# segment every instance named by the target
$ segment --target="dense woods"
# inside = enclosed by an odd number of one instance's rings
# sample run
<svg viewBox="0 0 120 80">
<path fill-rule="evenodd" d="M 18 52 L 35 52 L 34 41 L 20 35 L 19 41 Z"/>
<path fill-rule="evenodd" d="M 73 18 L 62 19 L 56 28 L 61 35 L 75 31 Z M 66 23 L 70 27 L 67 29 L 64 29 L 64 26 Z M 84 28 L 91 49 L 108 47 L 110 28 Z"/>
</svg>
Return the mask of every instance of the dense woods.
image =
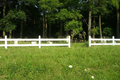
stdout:
<svg viewBox="0 0 120 80">
<path fill-rule="evenodd" d="M 10 38 L 23 38 L 28 37 L 26 38 L 32 37 L 30 38 L 38 37 L 38 35 L 40 35 L 45 38 L 61 37 L 65 37 L 70 34 L 72 39 L 82 40 L 86 39 L 87 40 L 89 35 L 91 35 L 93 37 L 103 38 L 106 37 L 110 37 L 114 35 L 117 39 L 118 38 L 120 37 L 120 15 L 119 10 L 120 12 L 119 5 L 119 0 L 0 0 L 0 37 L 4 37 L 6 35 Z"/>
</svg>

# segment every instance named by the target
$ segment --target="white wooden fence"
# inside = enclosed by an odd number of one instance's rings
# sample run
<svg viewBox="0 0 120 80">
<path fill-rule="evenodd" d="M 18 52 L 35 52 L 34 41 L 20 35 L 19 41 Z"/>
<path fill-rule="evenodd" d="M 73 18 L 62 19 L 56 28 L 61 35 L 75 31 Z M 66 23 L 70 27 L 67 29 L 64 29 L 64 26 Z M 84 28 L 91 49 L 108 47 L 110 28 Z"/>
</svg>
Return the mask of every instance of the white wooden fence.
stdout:
<svg viewBox="0 0 120 80">
<path fill-rule="evenodd" d="M 89 47 L 92 45 L 114 45 L 112 46 L 116 45 L 120 45 L 120 43 L 116 43 L 116 41 L 120 41 L 120 39 L 115 39 L 114 35 L 111 39 L 104 39 L 94 38 L 94 39 L 90 37 L 92 36 L 89 36 Z M 98 42 L 96 43 L 95 41 L 99 41 L 99 44 Z M 109 43 L 106 42 L 109 41 Z M 93 44 L 92 42 L 93 40 Z M 111 40 L 111 44 L 110 42 Z"/>
<path fill-rule="evenodd" d="M 38 39 L 7 39 L 7 37 L 6 35 L 4 39 L 0 39 L 0 41 L 4 41 L 5 43 L 4 44 L 0 44 L 0 47 L 5 47 L 6 50 L 8 46 L 39 46 L 40 49 L 41 47 L 42 46 L 68 46 L 70 49 L 70 36 L 66 37 L 68 38 L 58 39 L 59 38 L 53 39 L 47 39 L 41 38 L 41 37 L 40 35 Z M 66 41 L 69 43 L 67 44 L 52 44 L 52 42 L 49 43 L 51 44 L 41 44 L 42 41 Z M 31 44 L 18 44 L 18 41 L 32 41 Z M 8 41 L 14 41 L 14 44 L 7 44 Z M 38 40 L 38 44 L 36 43 Z"/>
</svg>

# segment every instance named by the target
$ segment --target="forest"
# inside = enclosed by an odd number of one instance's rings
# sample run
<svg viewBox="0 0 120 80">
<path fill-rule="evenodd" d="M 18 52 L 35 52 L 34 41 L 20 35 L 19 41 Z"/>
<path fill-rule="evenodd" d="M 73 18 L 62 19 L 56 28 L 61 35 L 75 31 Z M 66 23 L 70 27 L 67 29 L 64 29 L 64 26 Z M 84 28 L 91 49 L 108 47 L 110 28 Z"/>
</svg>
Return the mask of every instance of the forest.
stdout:
<svg viewBox="0 0 120 80">
<path fill-rule="evenodd" d="M 39 36 L 40 34 L 42 37 L 43 38 L 62 38 L 68 36 L 66 35 L 70 35 L 71 37 L 71 39 L 83 40 L 87 40 L 88 38 L 88 36 L 90 36 L 94 38 L 102 38 L 116 36 L 114 37 L 119 38 L 120 36 L 120 22 L 119 11 L 120 5 L 119 7 L 120 0 L 0 0 L 0 38 L 4 38 L 5 34 L 6 35 L 10 38 L 35 38 Z"/>
</svg>

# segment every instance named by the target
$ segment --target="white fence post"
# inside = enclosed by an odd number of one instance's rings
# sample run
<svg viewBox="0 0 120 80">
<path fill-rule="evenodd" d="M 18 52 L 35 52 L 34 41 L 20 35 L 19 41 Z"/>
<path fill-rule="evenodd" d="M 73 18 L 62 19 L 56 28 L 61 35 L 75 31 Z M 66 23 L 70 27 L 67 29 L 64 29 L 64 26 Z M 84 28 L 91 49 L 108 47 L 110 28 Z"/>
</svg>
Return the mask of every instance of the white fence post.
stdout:
<svg viewBox="0 0 120 80">
<path fill-rule="evenodd" d="M 39 48 L 41 48 L 41 36 L 39 34 Z"/>
<path fill-rule="evenodd" d="M 69 44 L 68 42 L 69 45 L 68 46 L 70 49 L 70 36 L 68 36 L 69 40 Z"/>
<path fill-rule="evenodd" d="M 7 36 L 5 34 L 5 49 L 7 49 Z"/>
<path fill-rule="evenodd" d="M 89 36 L 89 47 L 91 47 L 91 36 Z"/>
<path fill-rule="evenodd" d="M 112 37 L 113 39 L 113 47 L 115 45 L 114 36 Z"/>
</svg>

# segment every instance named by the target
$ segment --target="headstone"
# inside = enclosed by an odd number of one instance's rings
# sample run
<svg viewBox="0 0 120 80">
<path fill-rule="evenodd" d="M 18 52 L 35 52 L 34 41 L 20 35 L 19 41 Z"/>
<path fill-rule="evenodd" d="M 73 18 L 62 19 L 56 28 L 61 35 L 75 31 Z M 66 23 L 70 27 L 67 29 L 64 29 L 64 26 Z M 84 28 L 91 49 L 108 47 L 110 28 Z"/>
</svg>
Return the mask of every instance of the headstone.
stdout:
<svg viewBox="0 0 120 80">
<path fill-rule="evenodd" d="M 36 41 L 33 41 L 30 43 L 35 44 L 36 44 Z"/>
<path fill-rule="evenodd" d="M 18 41 L 16 40 L 15 39 L 14 44 L 18 44 Z"/>
<path fill-rule="evenodd" d="M 49 43 L 52 44 L 52 42 Z"/>
</svg>

